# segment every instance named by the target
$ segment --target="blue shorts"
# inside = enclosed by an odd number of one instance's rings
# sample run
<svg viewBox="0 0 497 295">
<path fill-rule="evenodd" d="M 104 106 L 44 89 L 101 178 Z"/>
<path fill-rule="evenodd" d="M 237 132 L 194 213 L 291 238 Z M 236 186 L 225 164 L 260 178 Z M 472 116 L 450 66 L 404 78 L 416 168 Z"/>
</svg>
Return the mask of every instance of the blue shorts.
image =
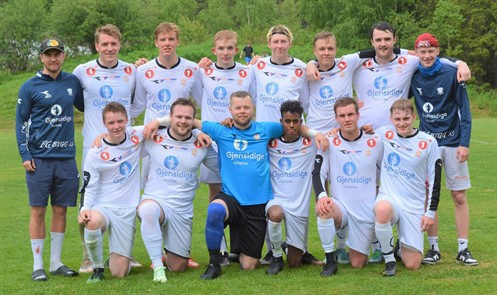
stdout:
<svg viewBox="0 0 497 295">
<path fill-rule="evenodd" d="M 49 196 L 51 200 L 51 205 L 55 205 L 67 207 L 72 207 L 76 206 L 79 183 L 79 175 L 75 158 L 67 159 L 57 159 L 33 158 L 36 168 L 35 172 L 26 172 L 26 181 L 28 189 L 30 206 L 43 207 L 47 207 Z"/>
<path fill-rule="evenodd" d="M 244 58 L 246 63 L 249 64 L 252 59 L 252 57 L 246 57 Z"/>
</svg>

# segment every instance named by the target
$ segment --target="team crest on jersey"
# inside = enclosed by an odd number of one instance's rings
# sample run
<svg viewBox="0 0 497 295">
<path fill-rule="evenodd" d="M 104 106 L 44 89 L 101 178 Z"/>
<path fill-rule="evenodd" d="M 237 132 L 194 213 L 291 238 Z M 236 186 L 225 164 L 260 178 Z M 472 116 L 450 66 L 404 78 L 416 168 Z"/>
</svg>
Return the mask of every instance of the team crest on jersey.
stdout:
<svg viewBox="0 0 497 295">
<path fill-rule="evenodd" d="M 406 64 L 407 62 L 407 58 L 403 56 L 399 57 L 398 63 L 402 65 Z"/>
<path fill-rule="evenodd" d="M 304 146 L 306 146 L 306 147 L 311 145 L 312 143 L 311 139 L 308 137 L 303 137 L 303 140 L 302 141 Z"/>
<path fill-rule="evenodd" d="M 334 138 L 333 140 L 333 144 L 338 147 L 339 146 L 341 145 L 341 140 L 338 138 Z"/>
<path fill-rule="evenodd" d="M 149 79 L 153 78 L 154 76 L 154 71 L 152 70 L 147 70 L 145 73 L 145 77 Z"/>
<path fill-rule="evenodd" d="M 92 76 L 96 74 L 96 72 L 95 68 L 87 68 L 86 72 L 88 76 Z"/>
<path fill-rule="evenodd" d="M 394 132 L 390 130 L 385 133 L 385 137 L 390 140 L 393 139 L 394 135 Z"/>
<path fill-rule="evenodd" d="M 109 160 L 110 159 L 110 155 L 109 153 L 104 151 L 105 152 L 100 153 L 100 158 L 105 161 Z"/>
<path fill-rule="evenodd" d="M 137 145 L 140 141 L 139 137 L 135 135 L 132 135 L 130 139 L 133 144 Z"/>
<path fill-rule="evenodd" d="M 258 134 L 256 134 L 252 137 L 256 140 L 259 140 L 260 139 L 260 135 Z"/>
<path fill-rule="evenodd" d="M 246 78 L 247 76 L 248 75 L 246 70 L 241 69 L 240 71 L 239 69 L 239 76 L 242 78 Z"/>
<path fill-rule="evenodd" d="M 363 68 L 369 68 L 373 66 L 371 65 L 373 65 L 371 60 L 368 60 L 366 61 L 362 64 Z"/>
<path fill-rule="evenodd" d="M 368 141 L 367 139 L 367 144 L 369 147 L 374 148 L 376 145 L 376 140 L 374 139 L 369 139 Z"/>
<path fill-rule="evenodd" d="M 428 146 L 428 143 L 425 141 L 423 140 L 418 143 L 418 147 L 422 150 L 426 150 Z"/>
<path fill-rule="evenodd" d="M 158 135 L 154 135 L 153 140 L 154 142 L 158 144 L 162 143 L 162 142 L 164 138 L 162 136 Z"/>
<path fill-rule="evenodd" d="M 303 70 L 299 68 L 295 70 L 295 75 L 300 78 L 300 76 L 301 78 L 303 74 Z"/>
<path fill-rule="evenodd" d="M 268 143 L 268 146 L 271 148 L 275 148 L 279 145 L 278 144 L 277 140 L 273 139 Z"/>
<path fill-rule="evenodd" d="M 199 140 L 195 140 L 194 145 L 196 148 L 201 148 L 202 147 L 200 141 Z"/>
<path fill-rule="evenodd" d="M 259 61 L 257 64 L 257 68 L 261 70 L 265 68 L 265 64 L 266 65 L 264 61 Z"/>
<path fill-rule="evenodd" d="M 347 63 L 344 61 L 340 61 L 342 62 L 339 62 L 338 66 L 337 66 L 339 70 L 343 70 L 347 68 Z"/>
<path fill-rule="evenodd" d="M 193 75 L 193 70 L 189 69 L 187 69 L 184 71 L 184 75 L 188 78 L 191 78 Z"/>
<path fill-rule="evenodd" d="M 124 68 L 124 72 L 129 75 L 133 72 L 131 71 L 133 71 L 131 66 L 127 66 Z"/>
<path fill-rule="evenodd" d="M 205 75 L 206 75 L 208 76 L 212 74 L 214 70 L 212 68 L 208 68 L 204 70 Z"/>
</svg>

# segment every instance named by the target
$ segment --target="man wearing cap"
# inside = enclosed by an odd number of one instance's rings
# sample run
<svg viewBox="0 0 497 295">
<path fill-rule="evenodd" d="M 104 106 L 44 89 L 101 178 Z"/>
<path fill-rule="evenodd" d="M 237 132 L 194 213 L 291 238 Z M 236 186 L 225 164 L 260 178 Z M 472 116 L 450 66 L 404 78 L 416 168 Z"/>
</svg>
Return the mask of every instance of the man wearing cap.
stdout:
<svg viewBox="0 0 497 295">
<path fill-rule="evenodd" d="M 50 274 L 73 277 L 79 274 L 75 271 L 70 269 L 61 262 L 61 253 L 66 225 L 66 217 L 67 207 L 76 205 L 79 177 L 75 158 L 76 150 L 74 138 L 74 120 L 73 105 L 82 112 L 84 106 L 82 89 L 78 80 L 74 75 L 60 71 L 65 57 L 63 41 L 52 37 L 41 42 L 40 58 L 45 68 L 22 85 L 19 91 L 16 112 L 16 135 L 18 147 L 22 160 L 22 164 L 25 170 L 31 211 L 29 230 L 34 261 L 32 279 L 36 281 L 43 281 L 47 280 L 42 258 L 45 235 L 45 215 L 50 195 L 52 208 Z"/>
<path fill-rule="evenodd" d="M 458 238 L 458 253 L 456 260 L 467 265 L 478 265 L 477 260 L 473 258 L 468 248 L 469 220 L 469 209 L 465 191 L 471 187 L 468 169 L 469 146 L 471 133 L 471 114 L 465 82 L 458 83 L 455 69 L 441 62 L 438 56 L 440 52 L 438 40 L 431 33 L 425 33 L 418 36 L 414 45 L 416 53 L 419 59 L 418 71 L 414 74 L 410 88 L 410 97 L 414 97 L 417 111 L 420 121 L 419 129 L 435 137 L 439 145 L 441 157 L 446 173 L 446 185 L 450 192 L 455 205 L 455 215 Z M 441 259 L 438 243 L 438 217 L 434 225 L 428 229 L 428 239 L 430 248 L 422 262 L 426 264 L 437 264 Z"/>
</svg>

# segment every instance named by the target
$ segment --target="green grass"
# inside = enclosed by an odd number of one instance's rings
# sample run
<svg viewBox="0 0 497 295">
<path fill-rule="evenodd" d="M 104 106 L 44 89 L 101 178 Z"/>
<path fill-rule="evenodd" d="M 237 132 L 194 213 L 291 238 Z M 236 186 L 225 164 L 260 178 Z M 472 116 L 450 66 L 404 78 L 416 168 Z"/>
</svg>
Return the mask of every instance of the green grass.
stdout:
<svg viewBox="0 0 497 295">
<path fill-rule="evenodd" d="M 340 266 L 336 277 L 320 278 L 320 267 L 307 266 L 297 269 L 285 268 L 282 273 L 271 277 L 265 275 L 263 267 L 253 271 L 241 271 L 237 264 L 225 268 L 222 278 L 206 282 L 199 278 L 208 262 L 208 255 L 205 244 L 204 229 L 207 200 L 207 188 L 202 184 L 196 195 L 192 253 L 193 257 L 201 264 L 201 268 L 180 273 L 167 273 L 168 283 L 160 285 L 152 283 L 153 272 L 148 268 L 149 260 L 138 229 L 136 236 L 134 254 L 145 267 L 133 270 L 127 279 L 113 279 L 107 270 L 105 282 L 97 285 L 86 285 L 87 273 L 75 278 L 61 278 L 49 276 L 48 282 L 31 282 L 32 260 L 28 231 L 29 209 L 23 170 L 17 150 L 13 128 L 7 126 L 5 121 L 0 121 L 4 127 L 0 131 L 0 223 L 2 263 L 0 269 L 0 294 L 74 294 L 78 293 L 97 294 L 187 294 L 233 294 L 237 293 L 252 294 L 321 294 L 326 293 L 349 294 L 493 294 L 497 293 L 497 263 L 496 236 L 497 223 L 496 204 L 497 187 L 494 182 L 497 170 L 495 152 L 497 145 L 497 119 L 493 118 L 474 119 L 470 164 L 470 170 L 473 187 L 468 192 L 471 215 L 469 247 L 481 265 L 474 267 L 466 267 L 454 262 L 457 249 L 456 235 L 453 217 L 454 206 L 446 189 L 442 189 L 442 196 L 439 209 L 441 221 L 440 240 L 442 262 L 435 266 L 422 266 L 419 271 L 408 271 L 402 265 L 398 265 L 398 274 L 391 278 L 384 278 L 379 275 L 384 265 L 370 265 L 363 269 L 353 269 L 349 266 Z M 67 231 L 63 252 L 63 262 L 76 269 L 81 261 L 81 249 L 76 223 L 77 210 L 71 207 L 68 211 Z M 309 250 L 319 258 L 323 258 L 314 215 L 311 213 L 309 235 Z M 48 268 L 50 243 L 47 239 L 44 251 L 45 268 Z M 76 143 L 81 147 L 80 127 Z"/>
</svg>

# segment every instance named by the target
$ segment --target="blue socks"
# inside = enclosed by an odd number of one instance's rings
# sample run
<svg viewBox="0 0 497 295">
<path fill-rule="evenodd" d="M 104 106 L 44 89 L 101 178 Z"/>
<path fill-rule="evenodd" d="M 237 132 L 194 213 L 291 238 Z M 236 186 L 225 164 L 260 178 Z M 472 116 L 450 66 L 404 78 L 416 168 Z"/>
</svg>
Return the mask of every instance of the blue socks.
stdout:
<svg viewBox="0 0 497 295">
<path fill-rule="evenodd" d="M 223 205 L 218 203 L 212 203 L 208 205 L 207 216 L 205 234 L 208 251 L 211 252 L 213 249 L 219 252 L 221 241 L 223 237 L 224 233 L 224 218 L 226 217 L 226 213 L 225 209 Z"/>
</svg>

